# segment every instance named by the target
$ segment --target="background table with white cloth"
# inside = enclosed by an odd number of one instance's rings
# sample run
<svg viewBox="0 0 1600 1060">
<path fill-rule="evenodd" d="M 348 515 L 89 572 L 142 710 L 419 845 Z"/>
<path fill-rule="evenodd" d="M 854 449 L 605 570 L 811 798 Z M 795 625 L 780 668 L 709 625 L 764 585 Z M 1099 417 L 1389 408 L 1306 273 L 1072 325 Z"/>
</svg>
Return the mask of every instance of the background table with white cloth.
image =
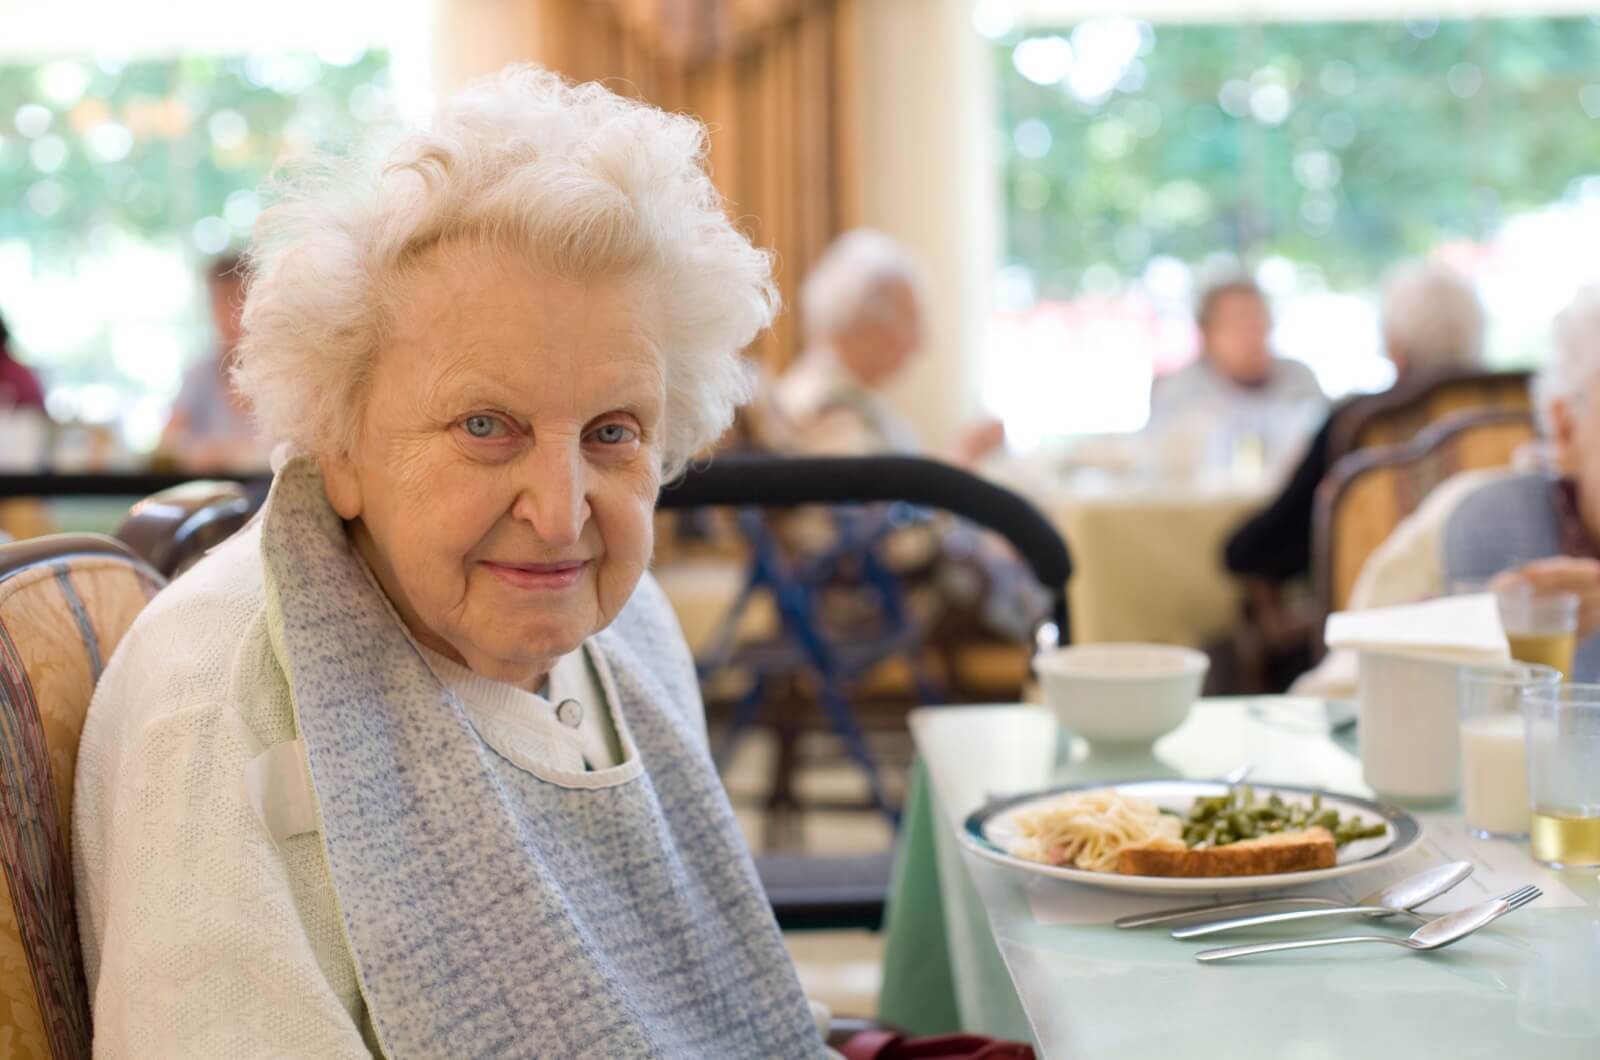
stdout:
<svg viewBox="0 0 1600 1060">
<path fill-rule="evenodd" d="M 985 469 L 986 474 L 1034 502 L 1066 538 L 1075 564 L 1069 592 L 1074 642 L 1148 641 L 1198 646 L 1229 631 L 1239 618 L 1241 587 L 1223 565 L 1223 549 L 1233 530 L 1273 498 L 1279 479 L 1269 474 L 1204 473 L 1185 475 L 1139 475 L 1086 467 L 1060 472 L 1041 459 L 1004 461 Z"/>
</svg>

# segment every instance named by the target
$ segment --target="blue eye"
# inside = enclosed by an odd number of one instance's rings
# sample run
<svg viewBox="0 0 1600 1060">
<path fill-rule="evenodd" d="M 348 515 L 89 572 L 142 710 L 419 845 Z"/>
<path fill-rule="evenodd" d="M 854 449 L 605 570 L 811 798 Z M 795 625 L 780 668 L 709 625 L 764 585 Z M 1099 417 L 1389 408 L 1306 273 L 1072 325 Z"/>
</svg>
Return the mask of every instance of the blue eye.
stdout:
<svg viewBox="0 0 1600 1060">
<path fill-rule="evenodd" d="M 604 424 L 594 432 L 594 437 L 604 445 L 618 445 L 627 443 L 633 439 L 634 433 L 631 429 L 620 423 Z"/>
<path fill-rule="evenodd" d="M 499 429 L 500 424 L 493 416 L 478 414 L 467 417 L 462 423 L 463 428 L 471 436 L 482 439 L 493 437 Z"/>
</svg>

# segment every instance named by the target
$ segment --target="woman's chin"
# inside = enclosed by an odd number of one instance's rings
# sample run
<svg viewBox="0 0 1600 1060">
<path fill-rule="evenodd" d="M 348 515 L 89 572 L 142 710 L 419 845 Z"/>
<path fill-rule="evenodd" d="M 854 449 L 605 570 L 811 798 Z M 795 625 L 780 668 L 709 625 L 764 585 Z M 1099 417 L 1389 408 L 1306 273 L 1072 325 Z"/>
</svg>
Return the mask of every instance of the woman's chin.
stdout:
<svg viewBox="0 0 1600 1060">
<path fill-rule="evenodd" d="M 494 636 L 459 648 L 468 667 L 483 676 L 496 680 L 520 682 L 520 676 L 530 671 L 548 669 L 555 661 L 579 648 L 588 635 L 588 627 L 574 623 L 557 628 L 542 624 L 510 630 L 496 630 Z"/>
</svg>

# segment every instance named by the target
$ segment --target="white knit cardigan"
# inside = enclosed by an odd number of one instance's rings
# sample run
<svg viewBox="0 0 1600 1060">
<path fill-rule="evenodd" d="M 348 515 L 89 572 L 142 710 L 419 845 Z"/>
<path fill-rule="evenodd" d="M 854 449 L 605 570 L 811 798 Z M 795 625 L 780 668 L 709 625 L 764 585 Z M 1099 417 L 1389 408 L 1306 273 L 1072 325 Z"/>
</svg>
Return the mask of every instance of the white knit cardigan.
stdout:
<svg viewBox="0 0 1600 1060">
<path fill-rule="evenodd" d="M 331 879 L 314 831 L 274 842 L 258 816 L 246 787 L 247 766 L 263 751 L 295 738 L 291 705 L 272 669 L 258 523 L 235 536 L 154 599 L 137 620 L 103 675 L 83 729 L 76 772 L 72 844 L 80 928 L 94 1017 L 96 1057 L 370 1057 L 355 969 L 337 916 Z"/>
</svg>

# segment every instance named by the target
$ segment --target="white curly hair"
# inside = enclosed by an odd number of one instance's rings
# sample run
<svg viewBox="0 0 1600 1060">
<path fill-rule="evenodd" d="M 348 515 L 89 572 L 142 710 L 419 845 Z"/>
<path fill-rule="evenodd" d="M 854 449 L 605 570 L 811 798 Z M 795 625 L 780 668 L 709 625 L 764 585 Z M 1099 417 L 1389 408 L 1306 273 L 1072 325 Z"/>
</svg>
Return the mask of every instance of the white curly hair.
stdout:
<svg viewBox="0 0 1600 1060">
<path fill-rule="evenodd" d="M 1580 289 L 1571 301 L 1553 319 L 1551 331 L 1551 350 L 1531 382 L 1531 395 L 1544 433 L 1549 436 L 1552 426 L 1551 408 L 1556 399 L 1564 400 L 1574 415 L 1582 410 L 1584 393 L 1600 378 L 1600 285 L 1591 285 Z"/>
<path fill-rule="evenodd" d="M 890 236 L 871 228 L 856 228 L 840 236 L 824 252 L 805 279 L 799 297 L 802 327 L 808 339 L 826 341 L 870 319 L 879 318 L 889 311 L 889 297 L 896 286 L 906 287 L 920 303 L 925 285 L 921 268 L 909 252 Z"/>
<path fill-rule="evenodd" d="M 616 95 L 598 84 L 572 84 L 549 72 L 524 64 L 478 81 L 444 102 L 428 128 L 411 132 L 389 150 L 353 160 L 327 153 L 277 175 L 246 259 L 250 282 L 234 379 L 268 438 L 317 455 L 349 452 L 360 428 L 367 386 L 376 370 L 393 310 L 397 278 L 418 255 L 444 241 L 481 241 L 527 254 L 531 264 L 564 280 L 625 275 L 642 278 L 655 303 L 653 336 L 663 352 L 667 391 L 661 450 L 662 473 L 669 478 L 722 434 L 752 392 L 754 376 L 741 351 L 772 320 L 779 303 L 770 257 L 734 228 L 706 171 L 706 131 L 698 121 Z"/>
<path fill-rule="evenodd" d="M 1409 367 L 1475 366 L 1482 362 L 1486 320 L 1482 303 L 1472 284 L 1453 268 L 1435 261 L 1413 261 L 1395 268 L 1383 283 L 1382 324 L 1387 340 L 1407 359 Z"/>
</svg>

